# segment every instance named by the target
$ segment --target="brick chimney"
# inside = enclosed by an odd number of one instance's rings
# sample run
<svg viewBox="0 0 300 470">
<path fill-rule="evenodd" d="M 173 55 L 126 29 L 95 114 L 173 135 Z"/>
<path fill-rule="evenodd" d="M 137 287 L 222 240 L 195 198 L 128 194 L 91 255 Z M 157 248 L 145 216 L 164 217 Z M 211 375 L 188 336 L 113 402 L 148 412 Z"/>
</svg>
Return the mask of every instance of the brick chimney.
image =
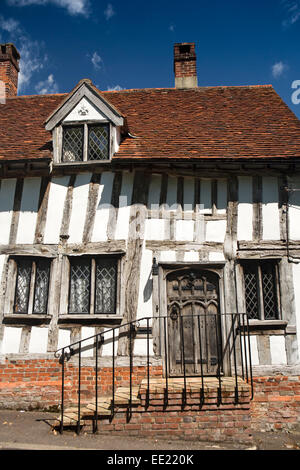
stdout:
<svg viewBox="0 0 300 470">
<path fill-rule="evenodd" d="M 17 96 L 18 82 L 19 65 L 20 55 L 13 43 L 7 43 L 5 44 L 0 44 L 0 81 L 4 82 L 5 92 L 5 97 L 12 97 Z"/>
<path fill-rule="evenodd" d="M 174 46 L 174 64 L 175 84 L 175 88 L 196 88 L 198 85 L 197 77 L 196 64 L 195 43 L 176 43 Z"/>
</svg>

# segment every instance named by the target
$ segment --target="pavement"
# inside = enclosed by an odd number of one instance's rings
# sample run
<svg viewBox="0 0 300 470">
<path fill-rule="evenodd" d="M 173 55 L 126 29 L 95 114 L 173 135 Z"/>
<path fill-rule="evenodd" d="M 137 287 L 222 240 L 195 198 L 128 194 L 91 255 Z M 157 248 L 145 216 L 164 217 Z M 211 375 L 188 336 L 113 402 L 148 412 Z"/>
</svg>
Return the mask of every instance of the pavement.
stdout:
<svg viewBox="0 0 300 470">
<path fill-rule="evenodd" d="M 72 431 L 66 431 L 62 434 L 54 430 L 51 425 L 57 414 L 40 411 L 24 411 L 0 410 L 0 450 L 45 450 L 50 451 L 65 450 L 72 451 L 76 450 L 97 451 L 148 451 L 197 451 L 208 450 L 212 451 L 225 450 L 266 450 L 270 451 L 281 450 L 300 450 L 300 432 L 262 432 L 253 434 L 253 444 L 249 446 L 235 442 L 217 442 L 219 443 L 196 441 L 149 439 L 134 437 L 113 436 L 97 434 L 92 434 L 91 427 L 85 428 L 79 436 Z"/>
</svg>

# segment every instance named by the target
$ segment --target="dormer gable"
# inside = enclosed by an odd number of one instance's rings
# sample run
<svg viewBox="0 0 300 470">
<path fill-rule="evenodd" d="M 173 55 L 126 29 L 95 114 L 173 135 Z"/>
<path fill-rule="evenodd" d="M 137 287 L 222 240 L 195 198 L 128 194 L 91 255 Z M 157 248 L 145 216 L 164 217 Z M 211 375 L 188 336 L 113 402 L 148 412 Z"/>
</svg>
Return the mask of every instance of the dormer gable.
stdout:
<svg viewBox="0 0 300 470">
<path fill-rule="evenodd" d="M 121 128 L 124 124 L 124 117 L 109 101 L 105 99 L 92 83 L 89 79 L 83 79 L 78 84 L 64 100 L 56 110 L 48 117 L 45 123 L 45 129 L 52 132 L 53 140 L 53 159 L 55 164 L 81 163 L 91 161 L 95 162 L 100 161 L 107 161 L 111 160 L 112 155 L 118 151 L 120 142 Z"/>
</svg>

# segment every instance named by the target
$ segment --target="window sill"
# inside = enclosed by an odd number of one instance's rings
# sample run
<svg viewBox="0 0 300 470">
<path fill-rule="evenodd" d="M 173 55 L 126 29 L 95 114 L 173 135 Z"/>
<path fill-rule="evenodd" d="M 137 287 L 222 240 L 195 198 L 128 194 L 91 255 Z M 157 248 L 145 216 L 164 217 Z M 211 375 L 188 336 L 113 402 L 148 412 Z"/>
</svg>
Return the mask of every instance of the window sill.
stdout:
<svg viewBox="0 0 300 470">
<path fill-rule="evenodd" d="M 255 334 L 253 333 L 264 334 L 283 334 L 287 328 L 288 322 L 283 320 L 249 320 L 249 329 L 250 333 Z"/>
<path fill-rule="evenodd" d="M 51 320 L 52 316 L 51 315 L 37 314 L 5 314 L 3 320 L 3 324 L 16 325 L 29 325 L 33 326 L 38 325 L 49 324 Z"/>
<path fill-rule="evenodd" d="M 94 325 L 102 325 L 107 323 L 112 324 L 119 324 L 124 317 L 114 314 L 107 314 L 99 315 L 101 314 L 96 315 L 92 314 L 65 314 L 59 316 L 58 321 L 59 324 L 71 324 Z"/>
</svg>

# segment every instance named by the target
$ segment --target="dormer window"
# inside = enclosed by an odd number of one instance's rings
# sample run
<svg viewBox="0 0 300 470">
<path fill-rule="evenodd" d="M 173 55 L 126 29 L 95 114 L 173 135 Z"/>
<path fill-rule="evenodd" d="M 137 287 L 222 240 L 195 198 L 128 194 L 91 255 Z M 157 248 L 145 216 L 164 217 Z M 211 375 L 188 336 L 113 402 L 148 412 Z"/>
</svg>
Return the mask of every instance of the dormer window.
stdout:
<svg viewBox="0 0 300 470">
<path fill-rule="evenodd" d="M 67 125 L 63 126 L 62 155 L 62 162 L 78 162 L 83 161 L 106 160 L 110 158 L 109 144 L 110 140 L 110 133 L 109 124 L 105 123 L 101 124 L 96 123 L 94 124 L 88 124 L 87 123 L 80 125 Z"/>
<path fill-rule="evenodd" d="M 90 80 L 84 78 L 67 97 L 63 102 L 48 118 L 45 124 L 46 131 L 52 131 L 53 145 L 53 160 L 54 164 L 70 165 L 95 162 L 109 162 L 114 154 L 118 151 L 121 140 L 121 129 L 124 124 L 124 118 L 116 108 L 106 99 L 101 92 L 94 87 Z"/>
</svg>

